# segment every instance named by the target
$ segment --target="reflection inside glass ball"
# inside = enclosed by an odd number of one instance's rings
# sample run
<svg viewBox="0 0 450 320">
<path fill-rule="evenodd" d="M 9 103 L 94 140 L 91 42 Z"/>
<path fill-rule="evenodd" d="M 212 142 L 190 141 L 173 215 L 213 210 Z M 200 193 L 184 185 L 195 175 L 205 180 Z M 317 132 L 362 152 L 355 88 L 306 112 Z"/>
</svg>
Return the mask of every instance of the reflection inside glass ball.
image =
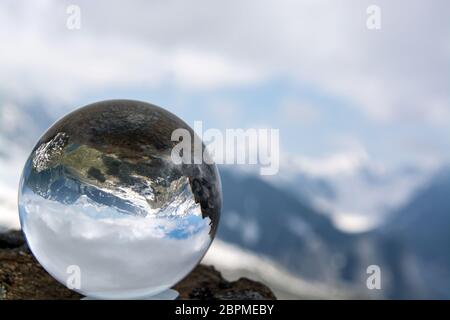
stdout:
<svg viewBox="0 0 450 320">
<path fill-rule="evenodd" d="M 21 224 L 32 252 L 47 271 L 60 282 L 68 286 L 74 265 L 79 271 L 79 286 L 74 282 L 72 288 L 87 296 L 101 298 L 138 298 L 157 294 L 171 287 L 193 269 L 206 252 L 215 234 L 220 213 L 221 199 L 220 179 L 215 165 L 205 164 L 175 164 L 171 159 L 171 151 L 177 142 L 170 139 L 174 129 L 185 128 L 194 135 L 191 128 L 177 117 L 161 108 L 142 102 L 126 100 L 112 100 L 93 104 L 75 111 L 60 120 L 49 129 L 37 143 L 25 165 L 19 191 L 19 208 Z"/>
</svg>

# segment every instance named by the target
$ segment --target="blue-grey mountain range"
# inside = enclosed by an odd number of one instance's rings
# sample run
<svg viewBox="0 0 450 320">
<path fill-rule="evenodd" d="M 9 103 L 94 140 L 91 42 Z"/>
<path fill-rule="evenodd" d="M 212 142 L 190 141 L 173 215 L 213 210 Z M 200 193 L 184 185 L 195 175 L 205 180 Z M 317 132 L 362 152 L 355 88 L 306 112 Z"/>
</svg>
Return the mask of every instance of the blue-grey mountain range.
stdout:
<svg viewBox="0 0 450 320">
<path fill-rule="evenodd" d="M 364 289 L 367 266 L 373 264 L 379 265 L 382 272 L 382 296 L 386 298 L 408 299 L 413 298 L 450 298 L 450 211 L 450 169 L 444 169 L 414 194 L 408 203 L 390 214 L 388 219 L 373 231 L 357 234 L 345 233 L 337 229 L 325 214 L 317 211 L 287 190 L 273 186 L 254 176 L 239 174 L 221 169 L 224 198 L 224 209 L 218 235 L 223 240 L 271 258 L 292 272 L 303 278 L 330 283 L 343 283 Z"/>
</svg>

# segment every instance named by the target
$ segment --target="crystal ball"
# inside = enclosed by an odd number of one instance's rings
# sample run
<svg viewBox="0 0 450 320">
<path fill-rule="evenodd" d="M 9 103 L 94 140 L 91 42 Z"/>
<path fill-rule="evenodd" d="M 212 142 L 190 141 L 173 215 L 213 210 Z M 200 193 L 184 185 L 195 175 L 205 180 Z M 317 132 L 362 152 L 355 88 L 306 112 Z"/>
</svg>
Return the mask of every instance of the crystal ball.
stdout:
<svg viewBox="0 0 450 320">
<path fill-rule="evenodd" d="M 220 178 L 215 164 L 210 161 L 197 161 L 177 163 L 172 156 L 174 147 L 181 142 L 172 138 L 173 131 L 181 128 L 192 134 L 193 140 L 199 139 L 188 125 L 170 112 L 149 103 L 129 100 L 109 100 L 95 103 L 78 109 L 62 118 L 44 133 L 32 151 L 24 167 L 19 188 L 19 211 L 21 225 L 32 253 L 46 270 L 61 283 L 86 296 L 103 299 L 126 299 L 143 298 L 163 292 L 185 277 L 200 261 L 214 238 L 219 220 L 222 200 Z M 207 155 L 205 145 L 200 141 L 202 151 Z"/>
</svg>

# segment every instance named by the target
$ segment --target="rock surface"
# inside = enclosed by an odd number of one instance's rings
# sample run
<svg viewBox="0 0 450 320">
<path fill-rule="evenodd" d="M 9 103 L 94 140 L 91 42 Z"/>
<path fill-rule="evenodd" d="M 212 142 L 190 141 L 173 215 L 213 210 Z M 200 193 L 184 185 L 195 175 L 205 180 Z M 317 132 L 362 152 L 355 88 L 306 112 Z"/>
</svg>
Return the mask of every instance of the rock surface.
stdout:
<svg viewBox="0 0 450 320">
<path fill-rule="evenodd" d="M 39 264 L 30 252 L 20 231 L 13 231 L 6 233 L 0 233 L 0 300 L 5 299 L 80 299 L 82 296 L 66 288 L 51 277 Z M 271 290 L 261 283 L 244 278 L 231 282 L 224 279 L 218 271 L 211 266 L 199 265 L 184 279 L 174 287 L 179 291 L 181 299 L 223 300 L 232 299 L 276 299 Z"/>
</svg>

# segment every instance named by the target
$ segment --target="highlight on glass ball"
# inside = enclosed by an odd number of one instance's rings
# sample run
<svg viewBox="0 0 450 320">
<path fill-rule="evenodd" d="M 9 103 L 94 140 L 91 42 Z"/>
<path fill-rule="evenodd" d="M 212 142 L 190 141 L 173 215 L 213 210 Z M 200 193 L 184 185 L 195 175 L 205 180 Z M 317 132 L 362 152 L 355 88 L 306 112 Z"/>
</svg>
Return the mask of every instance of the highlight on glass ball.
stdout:
<svg viewBox="0 0 450 320">
<path fill-rule="evenodd" d="M 216 166 L 210 162 L 175 164 L 171 157 L 172 150 L 178 142 L 170 139 L 175 129 L 187 129 L 195 138 L 195 133 L 185 122 L 162 108 L 143 102 L 128 100 L 111 100 L 92 104 L 76 110 L 55 123 L 40 139 L 32 151 L 23 170 L 19 192 L 19 209 L 21 225 L 31 250 L 43 267 L 60 282 L 66 285 L 72 269 L 79 271 L 79 283 L 72 288 L 88 297 L 104 299 L 122 299 L 145 298 L 160 294 L 171 287 L 187 275 L 199 262 L 206 252 L 214 237 L 219 219 L 221 206 L 221 190 L 220 179 Z"/>
</svg>

